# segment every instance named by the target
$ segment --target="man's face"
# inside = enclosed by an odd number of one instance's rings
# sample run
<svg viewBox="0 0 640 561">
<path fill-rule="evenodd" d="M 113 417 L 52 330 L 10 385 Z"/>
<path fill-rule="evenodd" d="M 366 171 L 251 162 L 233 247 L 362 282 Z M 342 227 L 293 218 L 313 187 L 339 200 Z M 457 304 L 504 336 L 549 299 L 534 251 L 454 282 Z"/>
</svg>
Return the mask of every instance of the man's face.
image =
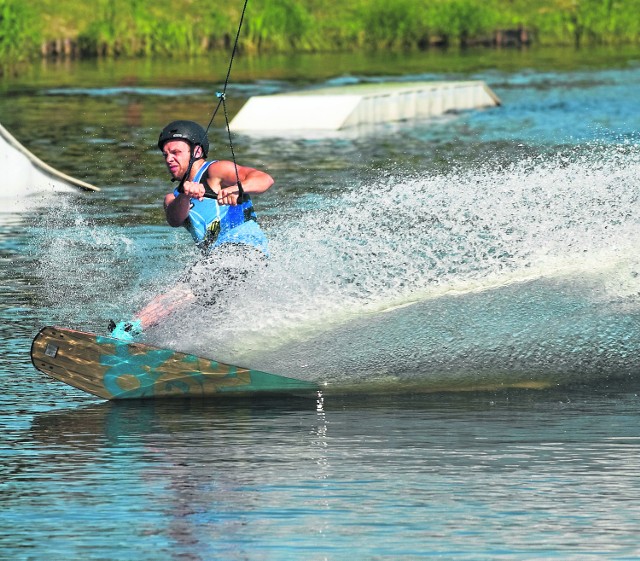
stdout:
<svg viewBox="0 0 640 561">
<path fill-rule="evenodd" d="M 182 140 L 172 140 L 165 143 L 163 147 L 163 155 L 169 172 L 173 179 L 181 179 L 187 171 L 189 164 L 191 152 L 190 145 L 186 142 Z"/>
</svg>

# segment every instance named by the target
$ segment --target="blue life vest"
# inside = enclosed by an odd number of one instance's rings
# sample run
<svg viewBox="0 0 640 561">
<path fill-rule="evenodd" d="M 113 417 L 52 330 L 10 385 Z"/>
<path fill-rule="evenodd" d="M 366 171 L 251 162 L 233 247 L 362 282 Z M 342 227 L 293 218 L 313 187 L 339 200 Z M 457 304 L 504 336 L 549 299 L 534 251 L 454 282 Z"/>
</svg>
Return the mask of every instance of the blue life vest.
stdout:
<svg viewBox="0 0 640 561">
<path fill-rule="evenodd" d="M 239 243 L 254 246 L 267 255 L 267 239 L 257 222 L 257 217 L 250 199 L 247 195 L 243 203 L 234 206 L 224 205 L 219 205 L 215 199 L 205 198 L 201 201 L 195 198 L 190 199 L 190 212 L 184 223 L 185 228 L 189 231 L 198 246 L 206 250 L 228 243 Z M 212 162 L 205 162 L 192 181 L 199 182 Z M 180 194 L 176 188 L 173 193 L 176 197 Z"/>
</svg>

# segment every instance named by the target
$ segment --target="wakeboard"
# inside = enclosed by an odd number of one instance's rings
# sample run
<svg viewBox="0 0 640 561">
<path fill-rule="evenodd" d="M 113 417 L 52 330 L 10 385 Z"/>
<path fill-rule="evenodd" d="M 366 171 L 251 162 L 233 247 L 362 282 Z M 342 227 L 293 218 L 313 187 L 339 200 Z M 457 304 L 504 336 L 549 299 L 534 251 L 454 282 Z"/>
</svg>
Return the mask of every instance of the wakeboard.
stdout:
<svg viewBox="0 0 640 561">
<path fill-rule="evenodd" d="M 313 393 L 318 386 L 310 382 L 226 364 L 205 358 L 139 343 L 125 342 L 115 338 L 58 327 L 49 327 L 42 328 L 33 340 L 30 358 L 37 369 L 57 380 L 107 400 L 176 397 L 197 397 L 221 395 L 288 394 Z"/>
</svg>

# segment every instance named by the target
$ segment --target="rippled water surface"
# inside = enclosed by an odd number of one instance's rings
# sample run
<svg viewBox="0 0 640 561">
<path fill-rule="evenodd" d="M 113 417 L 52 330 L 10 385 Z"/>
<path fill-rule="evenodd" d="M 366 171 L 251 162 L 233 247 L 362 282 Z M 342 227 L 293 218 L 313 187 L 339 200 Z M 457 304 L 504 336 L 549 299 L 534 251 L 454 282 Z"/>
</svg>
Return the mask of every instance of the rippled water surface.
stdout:
<svg viewBox="0 0 640 561">
<path fill-rule="evenodd" d="M 504 102 L 500 108 L 449 115 L 427 122 L 393 124 L 329 136 L 235 136 L 234 147 L 240 162 L 268 169 L 277 185 L 254 202 L 271 242 L 271 263 L 258 284 L 232 297 L 216 314 L 191 309 L 146 334 L 147 342 L 322 383 L 324 401 L 295 398 L 281 400 L 106 403 L 47 378 L 29 363 L 30 342 L 41 326 L 53 324 L 104 332 L 108 318 L 127 318 L 153 295 L 167 288 L 195 256 L 186 233 L 165 227 L 160 201 L 169 187 L 155 143 L 159 129 L 172 117 L 207 121 L 226 69 L 226 61 L 100 62 L 35 66 L 1 83 L 0 122 L 33 152 L 52 166 L 101 188 L 99 193 L 72 195 L 44 193 L 25 201 L 5 184 L 0 215 L 0 449 L 0 557 L 10 559 L 417 559 L 634 559 L 640 557 L 638 374 L 640 370 L 640 149 L 640 53 L 599 51 L 559 53 L 537 51 L 364 57 L 343 56 L 238 59 L 228 100 L 232 115 L 250 95 L 361 81 L 483 79 Z M 229 157 L 223 122 L 217 122 L 211 134 L 217 157 Z"/>
<path fill-rule="evenodd" d="M 598 558 L 634 559 L 640 552 L 635 534 L 639 518 L 637 395 L 624 391 L 499 396 L 438 396 L 338 402 L 321 414 L 302 404 L 269 402 L 216 405 L 199 403 L 98 404 L 35 414 L 21 431 L 12 428 L 3 486 L 3 550 L 8 558 L 138 558 L 241 559 L 410 558 L 434 556 L 465 559 Z"/>
</svg>

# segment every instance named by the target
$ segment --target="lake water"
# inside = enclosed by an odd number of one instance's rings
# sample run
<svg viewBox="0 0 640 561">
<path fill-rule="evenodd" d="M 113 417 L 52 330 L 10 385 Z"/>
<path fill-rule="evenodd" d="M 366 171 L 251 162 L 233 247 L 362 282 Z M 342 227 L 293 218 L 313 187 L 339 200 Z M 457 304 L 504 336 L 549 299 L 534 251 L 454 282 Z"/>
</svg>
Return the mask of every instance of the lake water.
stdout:
<svg viewBox="0 0 640 561">
<path fill-rule="evenodd" d="M 100 193 L 37 196 L 23 212 L 0 212 L 0 252 L 3 295 L 0 299 L 0 557 L 10 559 L 418 559 L 639 559 L 640 503 L 640 258 L 636 247 L 640 234 L 640 51 L 600 51 L 510 51 L 371 56 L 308 56 L 237 59 L 228 93 L 231 117 L 250 95 L 361 81 L 483 79 L 502 100 L 502 107 L 319 137 L 233 137 L 237 161 L 269 170 L 277 185 L 254 202 L 271 242 L 271 261 L 259 283 L 229 299 L 224 310 L 187 320 L 179 315 L 145 335 L 149 342 L 324 384 L 324 402 L 304 399 L 106 403 L 37 373 L 29 361 L 30 342 L 41 326 L 54 324 L 104 333 L 109 318 L 124 319 L 174 281 L 195 256 L 186 232 L 166 227 L 160 202 L 169 185 L 155 143 L 159 129 L 173 117 L 208 121 L 226 72 L 226 60 L 38 64 L 1 83 L 0 122 L 46 163 L 101 188 Z M 230 157 L 220 113 L 211 133 L 216 158 Z"/>
</svg>

